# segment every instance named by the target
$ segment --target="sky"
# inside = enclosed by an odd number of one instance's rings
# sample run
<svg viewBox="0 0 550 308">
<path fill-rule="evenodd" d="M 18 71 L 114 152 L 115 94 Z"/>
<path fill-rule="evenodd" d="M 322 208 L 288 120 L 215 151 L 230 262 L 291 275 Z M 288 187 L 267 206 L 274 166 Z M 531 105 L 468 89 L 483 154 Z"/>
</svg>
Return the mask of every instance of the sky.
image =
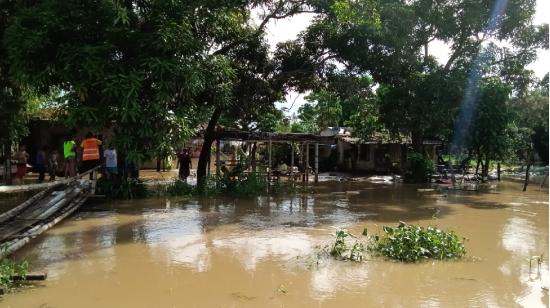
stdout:
<svg viewBox="0 0 550 308">
<path fill-rule="evenodd" d="M 295 39 L 299 33 L 307 28 L 314 16 L 315 15 L 306 13 L 281 20 L 275 20 L 268 23 L 267 28 L 267 38 L 272 50 L 274 50 L 277 43 Z M 286 96 L 286 101 L 276 104 L 279 109 L 283 108 L 288 109 L 285 113 L 288 117 L 296 113 L 299 107 L 306 103 L 304 97 L 308 94 L 292 92 Z M 540 50 L 537 61 L 531 64 L 528 68 L 532 69 L 537 77 L 541 78 L 547 73 L 550 66 L 550 52 L 547 50 Z M 536 5 L 536 13 L 534 19 L 535 24 L 547 23 L 550 21 L 548 17 L 548 12 L 550 12 L 550 1 L 546 0 L 537 0 Z M 440 62 L 444 62 L 448 59 L 449 49 L 443 42 L 437 41 L 430 44 L 430 54 L 434 55 Z"/>
</svg>

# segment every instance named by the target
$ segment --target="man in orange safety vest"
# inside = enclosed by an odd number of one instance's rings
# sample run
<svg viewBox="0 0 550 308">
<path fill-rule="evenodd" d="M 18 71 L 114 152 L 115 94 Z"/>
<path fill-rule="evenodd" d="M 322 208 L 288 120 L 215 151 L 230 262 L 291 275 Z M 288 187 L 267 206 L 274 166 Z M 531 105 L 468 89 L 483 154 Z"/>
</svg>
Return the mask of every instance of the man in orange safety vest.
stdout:
<svg viewBox="0 0 550 308">
<path fill-rule="evenodd" d="M 82 153 L 82 162 L 83 172 L 92 169 L 100 164 L 100 154 L 99 147 L 102 143 L 102 141 L 94 137 L 92 133 L 88 132 L 85 139 L 81 142 L 81 146 L 83 150 Z M 91 173 L 90 176 L 91 179 Z"/>
</svg>

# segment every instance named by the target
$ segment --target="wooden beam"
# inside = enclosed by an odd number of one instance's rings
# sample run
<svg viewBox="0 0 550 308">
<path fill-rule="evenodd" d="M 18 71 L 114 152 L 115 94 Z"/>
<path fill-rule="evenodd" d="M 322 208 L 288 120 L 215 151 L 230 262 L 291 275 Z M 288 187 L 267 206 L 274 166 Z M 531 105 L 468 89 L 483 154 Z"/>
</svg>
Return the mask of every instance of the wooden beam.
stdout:
<svg viewBox="0 0 550 308">
<path fill-rule="evenodd" d="M 219 177 L 220 175 L 220 140 L 218 139 L 216 139 L 216 176 Z"/>
<path fill-rule="evenodd" d="M 306 160 L 305 171 L 305 175 L 306 183 L 309 182 L 309 148 L 309 143 L 306 142 L 305 144 L 306 148 Z"/>
<path fill-rule="evenodd" d="M 315 143 L 315 175 L 314 179 L 315 183 L 318 183 L 319 164 L 319 163 L 319 142 Z"/>
<path fill-rule="evenodd" d="M 291 142 L 291 157 L 290 174 L 291 182 L 294 183 L 293 169 L 294 165 L 294 142 Z"/>
<path fill-rule="evenodd" d="M 272 157 L 272 143 L 271 139 L 269 139 L 268 148 L 268 187 L 270 184 L 271 179 L 271 175 Z"/>
</svg>

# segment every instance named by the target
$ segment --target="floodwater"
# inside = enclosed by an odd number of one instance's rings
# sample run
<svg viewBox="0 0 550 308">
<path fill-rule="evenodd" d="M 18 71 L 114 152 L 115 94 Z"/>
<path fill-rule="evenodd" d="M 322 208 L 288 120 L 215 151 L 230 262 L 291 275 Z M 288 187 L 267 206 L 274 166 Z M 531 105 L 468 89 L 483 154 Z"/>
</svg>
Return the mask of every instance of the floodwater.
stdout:
<svg viewBox="0 0 550 308">
<path fill-rule="evenodd" d="M 277 198 L 264 197 L 251 200 L 206 199 L 178 200 L 154 199 L 94 204 L 109 210 L 81 212 L 36 239 L 15 256 L 20 259 L 28 258 L 36 268 L 49 272 L 48 280 L 31 288 L 7 295 L 0 302 L 1 307 L 451 307 L 544 307 L 548 305 L 548 193 L 530 185 L 528 193 L 521 193 L 519 183 L 503 182 L 498 187 L 482 192 L 417 192 L 416 187 L 402 184 L 379 185 L 362 182 L 324 182 L 313 189 L 315 193 Z M 467 257 L 459 261 L 435 261 L 407 264 L 378 259 L 357 263 L 322 260 L 318 266 L 314 257 L 316 246 L 328 244 L 336 228 L 346 228 L 358 236 L 366 226 L 371 233 L 381 232 L 382 225 L 396 225 L 399 220 L 424 226 L 431 225 L 455 231 L 466 238 Z M 535 261 L 530 270 L 529 257 L 544 254 L 545 261 L 539 268 Z"/>
</svg>

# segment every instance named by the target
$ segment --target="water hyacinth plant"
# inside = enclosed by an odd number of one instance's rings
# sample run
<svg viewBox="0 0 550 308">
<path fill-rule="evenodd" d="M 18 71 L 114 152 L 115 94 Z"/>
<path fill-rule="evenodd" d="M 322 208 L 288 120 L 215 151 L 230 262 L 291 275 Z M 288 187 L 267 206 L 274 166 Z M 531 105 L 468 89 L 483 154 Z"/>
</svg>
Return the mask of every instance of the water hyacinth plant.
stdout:
<svg viewBox="0 0 550 308">
<path fill-rule="evenodd" d="M 390 258 L 406 262 L 414 262 L 425 259 L 458 259 L 465 255 L 465 249 L 463 243 L 453 231 L 443 231 L 434 227 L 430 227 L 424 228 L 400 222 L 398 226 L 394 228 L 386 226 L 383 227 L 384 235 L 381 237 L 374 237 L 374 243 L 368 247 L 374 252 Z"/>
</svg>

